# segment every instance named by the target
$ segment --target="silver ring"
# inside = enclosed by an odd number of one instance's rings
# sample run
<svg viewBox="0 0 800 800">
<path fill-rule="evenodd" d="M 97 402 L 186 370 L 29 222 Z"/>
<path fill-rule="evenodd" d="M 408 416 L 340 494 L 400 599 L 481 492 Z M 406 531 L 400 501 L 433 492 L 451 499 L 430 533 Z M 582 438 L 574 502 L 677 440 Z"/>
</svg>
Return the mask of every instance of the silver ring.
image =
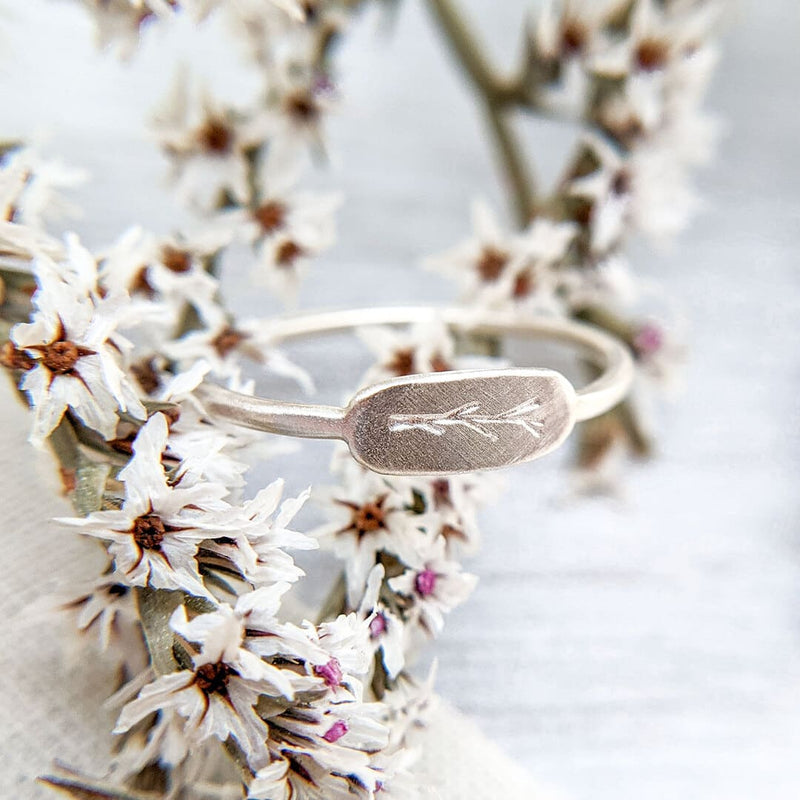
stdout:
<svg viewBox="0 0 800 800">
<path fill-rule="evenodd" d="M 475 334 L 527 334 L 577 345 L 601 371 L 599 377 L 578 392 L 562 374 L 552 369 L 522 368 L 462 370 L 405 376 L 376 383 L 356 393 L 347 407 L 291 403 L 243 395 L 215 385 L 203 384 L 197 391 L 208 412 L 247 427 L 287 436 L 345 440 L 356 460 L 372 471 L 393 475 L 443 475 L 498 468 L 529 461 L 553 451 L 566 439 L 576 422 L 598 416 L 616 405 L 629 392 L 634 370 L 629 348 L 612 336 L 592 326 L 556 318 L 521 318 L 513 314 L 460 308 L 388 307 L 304 314 L 276 319 L 272 333 L 275 342 L 373 325 L 405 325 L 428 321 L 434 316 L 456 331 Z"/>
</svg>

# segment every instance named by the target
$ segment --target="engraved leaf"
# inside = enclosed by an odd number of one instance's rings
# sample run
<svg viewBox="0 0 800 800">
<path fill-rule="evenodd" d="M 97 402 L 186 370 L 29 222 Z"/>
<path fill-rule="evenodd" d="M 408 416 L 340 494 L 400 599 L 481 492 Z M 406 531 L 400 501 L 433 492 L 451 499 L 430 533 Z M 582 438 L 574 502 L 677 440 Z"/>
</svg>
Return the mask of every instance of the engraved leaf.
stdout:
<svg viewBox="0 0 800 800">
<path fill-rule="evenodd" d="M 513 425 L 524 428 L 533 438 L 540 438 L 543 422 L 529 417 L 540 408 L 540 404 L 532 398 L 509 409 L 492 416 L 480 413 L 480 403 L 472 401 L 445 412 L 426 414 L 394 414 L 389 417 L 389 428 L 391 432 L 417 430 L 437 436 L 442 436 L 448 427 L 462 426 L 491 441 L 497 441 L 499 437 L 491 428 L 502 425 Z"/>
</svg>

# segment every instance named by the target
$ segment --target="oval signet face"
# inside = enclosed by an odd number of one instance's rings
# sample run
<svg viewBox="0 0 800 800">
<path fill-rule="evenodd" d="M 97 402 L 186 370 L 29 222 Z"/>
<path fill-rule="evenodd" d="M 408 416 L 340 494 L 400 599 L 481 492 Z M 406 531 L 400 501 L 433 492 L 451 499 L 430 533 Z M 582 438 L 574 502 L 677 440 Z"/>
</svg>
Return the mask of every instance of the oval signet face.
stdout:
<svg viewBox="0 0 800 800">
<path fill-rule="evenodd" d="M 371 470 L 386 474 L 447 474 L 497 468 L 531 460 L 552 451 L 566 438 L 574 424 L 575 390 L 559 372 L 542 369 L 513 369 L 446 372 L 395 379 L 372 387 L 356 395 L 351 402 L 345 418 L 347 441 L 355 458 Z"/>
</svg>

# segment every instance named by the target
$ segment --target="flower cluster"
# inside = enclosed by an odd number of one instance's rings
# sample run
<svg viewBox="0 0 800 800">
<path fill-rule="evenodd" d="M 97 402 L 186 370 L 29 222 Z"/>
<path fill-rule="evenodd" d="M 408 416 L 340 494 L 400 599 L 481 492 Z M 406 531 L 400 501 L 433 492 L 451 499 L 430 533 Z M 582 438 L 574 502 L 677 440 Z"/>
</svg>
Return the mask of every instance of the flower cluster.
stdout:
<svg viewBox="0 0 800 800">
<path fill-rule="evenodd" d="M 212 16 L 223 17 L 263 84 L 251 103 L 238 107 L 212 96 L 201 78 L 180 69 L 173 85 L 152 118 L 152 133 L 168 160 L 177 198 L 194 212 L 204 217 L 204 229 L 213 231 L 205 244 L 217 243 L 204 254 L 220 264 L 231 241 L 250 244 L 255 254 L 254 278 L 285 301 L 292 302 L 311 261 L 335 242 L 334 214 L 341 201 L 337 194 L 305 191 L 299 185 L 311 155 L 324 154 L 324 123 L 336 100 L 331 51 L 360 2 L 344 0 L 237 0 L 231 3 L 220 0 L 84 0 L 96 22 L 100 45 L 115 44 L 121 56 L 133 55 L 146 25 L 164 23 L 177 14 L 186 14 L 200 24 Z M 133 236 L 122 247 L 146 246 Z"/>
<path fill-rule="evenodd" d="M 380 656 L 384 682 L 390 686 L 415 659 L 423 643 L 441 633 L 446 615 L 466 600 L 476 585 L 476 577 L 463 571 L 460 558 L 476 551 L 479 541 L 477 517 L 480 507 L 493 499 L 499 491 L 499 479 L 487 474 L 471 474 L 437 478 L 404 478 L 380 476 L 356 465 L 343 449 L 335 455 L 331 469 L 340 483 L 317 491 L 316 500 L 325 510 L 329 520 L 314 531 L 322 547 L 332 550 L 343 562 L 344 582 L 343 611 L 355 610 L 369 622 L 371 649 Z"/>
<path fill-rule="evenodd" d="M 465 302 L 531 313 L 561 313 L 605 327 L 628 343 L 640 366 L 641 388 L 672 376 L 682 354 L 675 340 L 677 324 L 661 307 L 655 317 L 642 311 L 655 294 L 634 276 L 624 248 L 633 234 L 642 234 L 660 242 L 679 232 L 688 223 L 698 204 L 691 182 L 691 169 L 708 159 L 713 148 L 716 125 L 702 107 L 706 89 L 718 55 L 714 34 L 721 9 L 718 0 L 650 0 L 587 2 L 578 0 L 548 3 L 539 18 L 531 25 L 519 68 L 509 81 L 480 73 L 476 87 L 499 109 L 494 122 L 505 131 L 503 140 L 513 152 L 515 145 L 505 117 L 517 108 L 578 121 L 582 127 L 576 146 L 552 192 L 545 195 L 534 188 L 518 152 L 506 159 L 521 231 L 504 232 L 483 204 L 475 204 L 472 238 L 426 264 L 457 280 Z M 625 411 L 586 426 L 587 435 L 609 452 L 622 436 L 639 450 L 645 450 L 647 435 L 641 404 L 632 412 Z M 597 449 L 587 446 L 580 455 L 584 466 L 597 467 Z M 471 53 L 465 50 L 463 34 L 456 49 L 469 73 Z M 453 36 L 447 13 L 441 12 L 443 32 Z M 450 2 L 434 0 L 435 8 L 448 8 Z"/>
<path fill-rule="evenodd" d="M 222 240 L 218 232 L 160 238 L 132 228 L 110 246 L 92 254 L 72 235 L 50 247 L 36 215 L 13 221 L 15 241 L 27 243 L 3 259 L 3 321 L 9 334 L 0 358 L 33 408 L 32 443 L 51 446 L 60 461 L 65 490 L 71 492 L 80 515 L 59 520 L 104 548 L 106 568 L 59 602 L 81 633 L 94 635 L 101 650 L 133 680 L 118 693 L 122 706 L 116 730 L 124 740 L 112 774 L 125 785 L 147 774 L 163 774 L 171 791 L 178 792 L 205 770 L 214 741 L 227 747 L 244 766 L 248 797 L 334 796 L 415 796 L 408 783 L 404 733 L 427 691 L 404 675 L 402 694 L 373 694 L 374 630 L 383 622 L 376 604 L 318 622 L 289 623 L 282 612 L 282 597 L 303 574 L 290 553 L 319 546 L 316 539 L 291 527 L 309 492 L 284 500 L 280 478 L 248 499 L 241 499 L 248 458 L 275 448 L 256 435 L 211 417 L 193 391 L 206 378 L 222 380 L 241 391 L 252 391 L 252 383 L 242 377 L 246 359 L 295 378 L 310 391 L 309 377 L 272 347 L 268 320 L 235 321 L 222 305 L 213 268 Z M 17 163 L 10 159 L 0 178 L 13 174 Z"/>
<path fill-rule="evenodd" d="M 156 713 L 159 720 L 150 728 L 144 749 L 170 735 L 171 747 L 159 749 L 161 760 L 176 768 L 189 757 L 193 749 L 211 738 L 234 742 L 251 772 L 247 796 L 267 800 L 276 797 L 302 796 L 313 789 L 325 796 L 371 797 L 380 785 L 391 782 L 391 763 L 387 752 L 389 745 L 388 711 L 379 703 L 364 702 L 362 679 L 369 669 L 368 623 L 351 614 L 314 627 L 310 622 L 301 626 L 279 621 L 278 614 L 287 583 L 279 583 L 240 595 L 233 607 L 224 603 L 189 620 L 184 605 L 177 608 L 168 623 L 180 642 L 178 668 L 145 685 L 121 711 L 116 732 L 126 733 Z M 141 764 L 141 752 L 128 752 L 118 767 L 124 769 L 128 760 Z"/>
<path fill-rule="evenodd" d="M 250 245 L 255 255 L 254 278 L 289 303 L 295 299 L 301 279 L 314 258 L 332 245 L 335 238 L 334 214 L 341 201 L 337 194 L 306 191 L 299 186 L 311 155 L 325 153 L 323 131 L 327 115 L 335 103 L 334 81 L 328 50 L 347 24 L 351 4 L 328 2 L 301 3 L 253 0 L 233 3 L 198 3 L 192 11 L 202 19 L 214 13 L 225 16 L 264 84 L 255 99 L 245 107 L 235 107 L 213 97 L 199 79 L 182 70 L 153 120 L 153 134 L 169 161 L 178 198 L 191 209 L 206 218 L 209 225 L 226 233 L 230 239 Z"/>
</svg>

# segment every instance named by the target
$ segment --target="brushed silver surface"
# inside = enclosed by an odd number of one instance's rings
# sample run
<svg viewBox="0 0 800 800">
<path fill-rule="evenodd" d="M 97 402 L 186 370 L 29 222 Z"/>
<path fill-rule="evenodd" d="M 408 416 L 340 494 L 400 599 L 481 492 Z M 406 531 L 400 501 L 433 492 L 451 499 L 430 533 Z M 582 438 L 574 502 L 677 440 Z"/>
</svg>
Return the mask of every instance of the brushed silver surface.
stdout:
<svg viewBox="0 0 800 800">
<path fill-rule="evenodd" d="M 575 422 L 576 391 L 562 375 L 552 370 L 535 369 L 458 371 L 400 378 L 370 387 L 354 397 L 345 417 L 345 436 L 354 458 L 371 470 L 386 474 L 448 474 L 497 468 L 528 461 L 551 452 L 568 436 Z"/>
<path fill-rule="evenodd" d="M 567 379 L 556 371 L 533 368 L 506 368 L 406 376 L 371 386 L 357 394 L 347 408 L 284 402 L 240 394 L 217 386 L 202 385 L 197 392 L 209 412 L 244 426 L 296 437 L 345 439 L 357 460 L 374 471 L 386 474 L 442 475 L 498 468 L 528 461 L 551 452 L 567 437 L 575 422 L 602 414 L 626 396 L 633 378 L 633 364 L 628 348 L 613 336 L 593 326 L 553 317 L 525 318 L 512 313 L 461 308 L 400 307 L 376 307 L 293 315 L 273 320 L 270 338 L 275 342 L 373 325 L 405 325 L 437 319 L 456 330 L 497 335 L 516 334 L 562 341 L 580 349 L 600 370 L 597 378 L 576 392 Z"/>
</svg>

